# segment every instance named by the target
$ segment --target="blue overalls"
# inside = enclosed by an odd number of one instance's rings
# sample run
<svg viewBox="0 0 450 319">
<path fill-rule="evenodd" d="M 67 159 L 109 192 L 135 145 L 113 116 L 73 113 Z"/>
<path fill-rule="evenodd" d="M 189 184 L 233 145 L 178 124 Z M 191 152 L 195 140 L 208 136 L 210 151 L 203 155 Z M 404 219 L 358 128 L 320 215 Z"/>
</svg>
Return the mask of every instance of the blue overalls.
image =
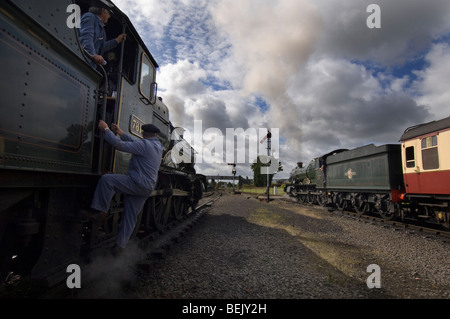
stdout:
<svg viewBox="0 0 450 319">
<path fill-rule="evenodd" d="M 118 192 L 124 194 L 124 210 L 117 240 L 117 245 L 124 249 L 133 232 L 136 225 L 137 217 L 154 188 L 157 180 L 159 167 L 161 162 L 163 147 L 157 137 L 138 140 L 133 140 L 130 136 L 123 134 L 119 139 L 108 129 L 105 134 L 105 140 L 118 150 L 132 154 L 129 165 L 127 174 L 106 174 L 101 177 L 97 185 L 91 205 L 91 208 L 104 212 L 108 212 L 112 197 Z"/>
</svg>

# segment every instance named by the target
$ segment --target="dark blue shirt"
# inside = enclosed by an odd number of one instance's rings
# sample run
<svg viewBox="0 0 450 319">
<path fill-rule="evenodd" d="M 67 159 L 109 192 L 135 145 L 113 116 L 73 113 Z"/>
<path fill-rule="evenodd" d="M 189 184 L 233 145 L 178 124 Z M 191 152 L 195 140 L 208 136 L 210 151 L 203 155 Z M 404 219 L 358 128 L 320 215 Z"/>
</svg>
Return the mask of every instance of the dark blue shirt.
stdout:
<svg viewBox="0 0 450 319">
<path fill-rule="evenodd" d="M 114 48 L 118 45 L 117 41 L 115 39 L 109 40 L 106 39 L 106 33 L 104 29 L 104 25 L 100 17 L 90 12 L 87 12 L 82 16 L 81 21 L 81 27 L 79 30 L 79 39 L 82 46 L 89 54 L 94 55 L 102 55 L 106 52 Z M 91 61 L 91 65 L 96 69 L 96 65 L 94 61 Z"/>
</svg>

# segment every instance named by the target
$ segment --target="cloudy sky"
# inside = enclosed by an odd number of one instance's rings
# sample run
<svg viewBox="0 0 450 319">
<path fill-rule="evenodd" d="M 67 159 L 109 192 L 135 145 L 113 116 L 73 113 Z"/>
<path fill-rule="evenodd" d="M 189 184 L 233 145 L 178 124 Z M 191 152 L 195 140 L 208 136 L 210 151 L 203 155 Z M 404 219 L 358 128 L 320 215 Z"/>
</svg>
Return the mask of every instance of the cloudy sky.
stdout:
<svg viewBox="0 0 450 319">
<path fill-rule="evenodd" d="M 268 128 L 273 130 L 273 156 L 279 159 L 284 168 L 275 178 L 286 178 L 299 160 L 307 163 L 313 158 L 340 148 L 353 148 L 373 143 L 377 145 L 397 143 L 404 130 L 409 126 L 450 116 L 450 1 L 435 0 L 208 0 L 114 0 L 115 4 L 128 15 L 160 66 L 157 76 L 158 94 L 168 106 L 172 124 L 185 128 L 202 160 L 197 172 L 208 175 L 231 174 L 231 167 L 226 165 L 231 156 L 236 160 L 245 153 L 245 163 L 238 163 L 236 174 L 253 177 L 250 165 L 258 154 L 266 154 L 267 143 L 259 144 Z M 370 4 L 379 5 L 381 28 L 368 28 L 367 21 L 373 18 L 367 9 Z M 248 137 L 244 146 L 229 138 L 227 145 L 227 128 L 237 132 L 240 128 Z M 195 136 L 195 129 L 203 133 Z"/>
</svg>

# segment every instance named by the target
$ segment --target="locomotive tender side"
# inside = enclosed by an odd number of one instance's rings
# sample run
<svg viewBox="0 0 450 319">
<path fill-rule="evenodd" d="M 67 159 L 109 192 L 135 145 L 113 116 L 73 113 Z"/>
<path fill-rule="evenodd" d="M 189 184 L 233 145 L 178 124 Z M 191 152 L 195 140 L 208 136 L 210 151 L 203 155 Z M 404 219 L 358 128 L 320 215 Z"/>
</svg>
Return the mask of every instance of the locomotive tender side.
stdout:
<svg viewBox="0 0 450 319">
<path fill-rule="evenodd" d="M 92 153 L 93 132 L 92 123 L 96 108 L 95 94 L 100 78 L 80 57 L 79 48 L 74 46 L 76 39 L 74 31 L 67 28 L 64 17 L 65 7 L 63 2 L 57 4 L 49 1 L 49 6 L 62 11 L 55 18 L 54 25 L 44 27 L 42 19 L 38 21 L 29 18 L 31 13 L 41 16 L 42 8 L 34 5 L 26 6 L 25 1 L 2 1 L 0 13 L 0 60 L 2 64 L 0 75 L 0 83 L 2 95 L 2 107 L 0 111 L 1 168 L 12 168 L 64 172 L 91 173 L 93 160 Z M 62 42 L 53 35 L 60 31 L 63 38 L 71 38 L 72 42 Z M 47 30 L 53 29 L 53 34 Z"/>
<path fill-rule="evenodd" d="M 328 157 L 326 163 L 326 180 L 327 190 L 330 194 L 332 198 L 332 202 L 341 209 L 351 207 L 357 211 L 363 213 L 374 208 L 380 214 L 384 217 L 389 218 L 394 217 L 398 208 L 395 203 L 400 202 L 400 195 L 404 193 L 403 186 L 403 177 L 401 167 L 401 158 L 400 145 L 393 145 L 395 144 L 376 146 L 372 144 L 366 146 L 343 152 Z"/>
</svg>

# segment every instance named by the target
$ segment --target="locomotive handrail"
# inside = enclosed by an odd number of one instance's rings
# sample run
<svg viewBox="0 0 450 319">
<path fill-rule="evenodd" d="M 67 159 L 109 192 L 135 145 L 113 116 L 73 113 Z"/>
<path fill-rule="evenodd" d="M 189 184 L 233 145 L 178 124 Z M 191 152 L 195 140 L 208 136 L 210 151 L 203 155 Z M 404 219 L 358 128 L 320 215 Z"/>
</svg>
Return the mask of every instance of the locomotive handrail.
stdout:
<svg viewBox="0 0 450 319">
<path fill-rule="evenodd" d="M 116 96 L 114 107 L 114 111 L 112 121 L 112 123 L 118 123 L 118 119 L 120 100 L 120 95 L 119 93 L 121 80 L 121 73 L 123 69 L 123 61 L 124 57 L 125 43 L 126 39 L 125 39 L 121 42 L 120 47 L 120 52 L 119 61 L 118 74 L 115 86 L 116 86 L 115 90 L 117 95 Z M 122 22 L 122 34 L 125 34 L 127 25 L 125 19 L 123 19 Z M 110 158 L 108 164 L 108 168 L 111 168 L 113 165 L 113 158 Z M 105 92 L 108 92 L 109 89 L 107 85 L 105 87 Z M 106 79 L 106 83 L 109 83 L 106 72 L 105 73 Z M 106 110 L 106 105 L 104 105 L 104 110 Z M 103 145 L 103 140 L 101 144 Z M 106 116 L 105 114 L 104 117 Z"/>
<path fill-rule="evenodd" d="M 103 99 L 103 107 L 101 120 L 105 121 L 106 115 L 106 105 L 107 101 L 106 96 L 107 98 L 108 84 L 108 78 L 107 73 L 103 67 L 102 65 L 98 65 L 100 68 L 103 74 L 104 78 L 104 82 Z M 95 61 L 93 55 L 91 55 L 88 51 L 84 49 L 85 54 L 93 61 Z M 106 60 L 105 63 L 106 65 Z"/>
<path fill-rule="evenodd" d="M 102 107 L 101 120 L 105 121 L 106 119 L 107 98 L 108 86 L 108 78 L 106 70 L 104 69 L 102 65 L 98 65 L 103 73 L 104 79 L 103 99 Z M 99 166 L 98 168 L 100 171 L 101 167 L 101 162 L 103 157 L 104 143 L 104 134 L 100 134 L 99 156 Z M 85 49 L 84 48 L 84 53 L 93 61 L 95 61 L 93 55 L 92 55 Z M 105 60 L 104 65 L 106 65 L 106 61 Z"/>
</svg>

